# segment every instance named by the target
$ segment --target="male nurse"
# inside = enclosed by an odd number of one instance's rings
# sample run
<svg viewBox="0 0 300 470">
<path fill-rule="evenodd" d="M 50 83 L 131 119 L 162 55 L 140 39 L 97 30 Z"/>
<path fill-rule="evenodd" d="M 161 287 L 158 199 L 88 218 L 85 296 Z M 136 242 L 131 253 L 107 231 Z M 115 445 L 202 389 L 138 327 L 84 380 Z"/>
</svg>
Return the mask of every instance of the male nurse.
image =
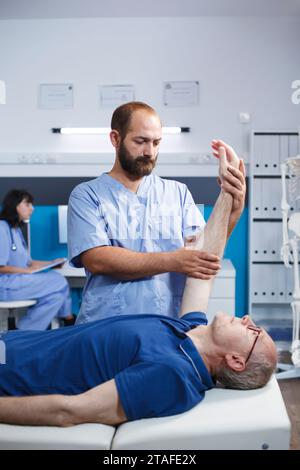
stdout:
<svg viewBox="0 0 300 470">
<path fill-rule="evenodd" d="M 147 104 L 139 102 L 131 102 L 118 107 L 112 115 L 110 138 L 115 150 L 115 161 L 111 170 L 95 179 L 78 185 L 71 193 L 68 209 L 68 242 L 70 262 L 74 267 L 85 267 L 87 279 L 83 292 L 83 299 L 77 323 L 84 323 L 115 315 L 154 313 L 177 318 L 187 275 L 200 279 L 211 279 L 220 269 L 220 259 L 215 255 L 199 250 L 188 250 L 184 248 L 184 239 L 203 230 L 205 222 L 185 184 L 164 179 L 152 173 L 157 161 L 162 134 L 161 120 L 155 110 Z M 225 182 L 233 194 L 234 200 L 228 231 L 229 237 L 243 209 L 245 191 L 244 176 L 240 170 L 238 177 L 232 175 L 233 181 Z"/>
</svg>

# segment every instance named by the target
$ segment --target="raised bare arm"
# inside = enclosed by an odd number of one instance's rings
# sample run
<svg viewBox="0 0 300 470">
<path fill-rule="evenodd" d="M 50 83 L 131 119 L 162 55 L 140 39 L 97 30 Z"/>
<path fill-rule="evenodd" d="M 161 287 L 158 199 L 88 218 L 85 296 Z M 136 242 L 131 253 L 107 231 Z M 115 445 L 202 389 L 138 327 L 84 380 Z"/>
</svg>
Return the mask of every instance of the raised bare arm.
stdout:
<svg viewBox="0 0 300 470">
<path fill-rule="evenodd" d="M 233 198 L 231 194 L 227 192 L 222 188 L 211 215 L 203 233 L 198 237 L 191 238 L 188 248 L 193 249 L 202 249 L 218 256 L 222 258 L 227 238 L 230 215 L 232 210 Z M 179 317 L 187 313 L 193 311 L 201 311 L 206 312 L 213 281 L 213 279 L 206 280 L 196 279 L 188 277 L 186 281 Z M 231 166 L 235 167 L 239 167 L 239 158 L 235 155 L 228 161 L 225 147 L 219 147 L 219 176 L 222 182 L 225 176 L 228 171 L 229 161 Z"/>
</svg>

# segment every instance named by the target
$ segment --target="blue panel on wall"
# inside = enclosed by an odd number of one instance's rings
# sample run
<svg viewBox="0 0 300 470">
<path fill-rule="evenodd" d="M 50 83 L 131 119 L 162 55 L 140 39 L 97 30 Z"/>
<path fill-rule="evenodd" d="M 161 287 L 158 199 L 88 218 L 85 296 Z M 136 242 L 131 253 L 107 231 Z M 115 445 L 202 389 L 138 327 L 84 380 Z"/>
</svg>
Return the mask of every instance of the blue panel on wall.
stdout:
<svg viewBox="0 0 300 470">
<path fill-rule="evenodd" d="M 44 260 L 48 260 L 60 257 L 67 257 L 67 244 L 60 244 L 58 240 L 58 206 L 35 206 L 35 209 L 31 218 L 31 255 L 33 259 Z M 72 294 L 72 309 L 73 313 L 78 313 L 80 308 L 80 297 L 78 289 L 72 289 L 71 296 Z"/>
<path fill-rule="evenodd" d="M 67 244 L 59 244 L 58 237 L 58 210 L 57 206 L 35 206 L 35 209 L 31 218 L 31 255 L 33 259 L 40 259 L 45 260 L 67 256 Z"/>
</svg>

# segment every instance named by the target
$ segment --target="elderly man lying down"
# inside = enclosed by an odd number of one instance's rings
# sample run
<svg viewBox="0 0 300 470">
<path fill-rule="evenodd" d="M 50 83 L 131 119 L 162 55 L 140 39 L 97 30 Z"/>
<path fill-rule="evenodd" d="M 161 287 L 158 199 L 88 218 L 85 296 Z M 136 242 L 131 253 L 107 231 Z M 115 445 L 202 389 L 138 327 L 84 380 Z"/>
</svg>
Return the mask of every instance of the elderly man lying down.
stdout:
<svg viewBox="0 0 300 470">
<path fill-rule="evenodd" d="M 205 313 L 212 285 L 212 280 L 202 280 L 188 277 L 182 302 L 180 318 L 176 319 L 153 314 L 116 316 L 69 328 L 50 331 L 12 331 L 2 334 L 1 340 L 6 344 L 6 364 L 0 364 L 0 422 L 15 424 L 67 426 L 89 422 L 94 422 L 112 425 L 143 418 L 168 416 L 184 412 L 195 406 L 204 398 L 205 392 L 213 387 L 217 381 L 230 388 L 247 389 L 262 387 L 267 383 L 275 367 L 276 361 L 276 348 L 270 336 L 263 330 L 255 326 L 248 316 L 237 318 L 219 312 L 208 326 Z M 202 249 L 222 257 L 226 241 L 229 217 L 232 209 L 233 197 L 222 186 L 212 214 L 205 228 L 204 235 L 190 241 L 188 249 Z M 223 182 L 226 173 L 242 166 L 233 149 L 220 141 L 216 141 L 215 148 L 219 156 L 219 176 Z"/>
</svg>

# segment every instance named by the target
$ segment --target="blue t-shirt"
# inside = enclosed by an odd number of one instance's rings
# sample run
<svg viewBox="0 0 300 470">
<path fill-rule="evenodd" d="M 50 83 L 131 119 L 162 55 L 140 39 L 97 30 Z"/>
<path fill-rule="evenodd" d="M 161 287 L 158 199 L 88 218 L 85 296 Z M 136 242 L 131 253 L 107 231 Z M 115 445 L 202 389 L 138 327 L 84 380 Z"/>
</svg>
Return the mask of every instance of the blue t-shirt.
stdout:
<svg viewBox="0 0 300 470">
<path fill-rule="evenodd" d="M 78 394 L 114 378 L 122 405 L 128 420 L 172 415 L 187 411 L 202 400 L 206 391 L 214 386 L 213 380 L 192 341 L 185 333 L 198 325 L 207 323 L 205 314 L 198 312 L 192 312 L 177 320 L 165 316 L 148 314 L 116 316 L 82 325 L 50 331 L 11 331 L 3 333 L 0 337 L 6 347 L 6 364 L 0 364 L 0 395 L 16 396 L 50 394 Z"/>
</svg>

